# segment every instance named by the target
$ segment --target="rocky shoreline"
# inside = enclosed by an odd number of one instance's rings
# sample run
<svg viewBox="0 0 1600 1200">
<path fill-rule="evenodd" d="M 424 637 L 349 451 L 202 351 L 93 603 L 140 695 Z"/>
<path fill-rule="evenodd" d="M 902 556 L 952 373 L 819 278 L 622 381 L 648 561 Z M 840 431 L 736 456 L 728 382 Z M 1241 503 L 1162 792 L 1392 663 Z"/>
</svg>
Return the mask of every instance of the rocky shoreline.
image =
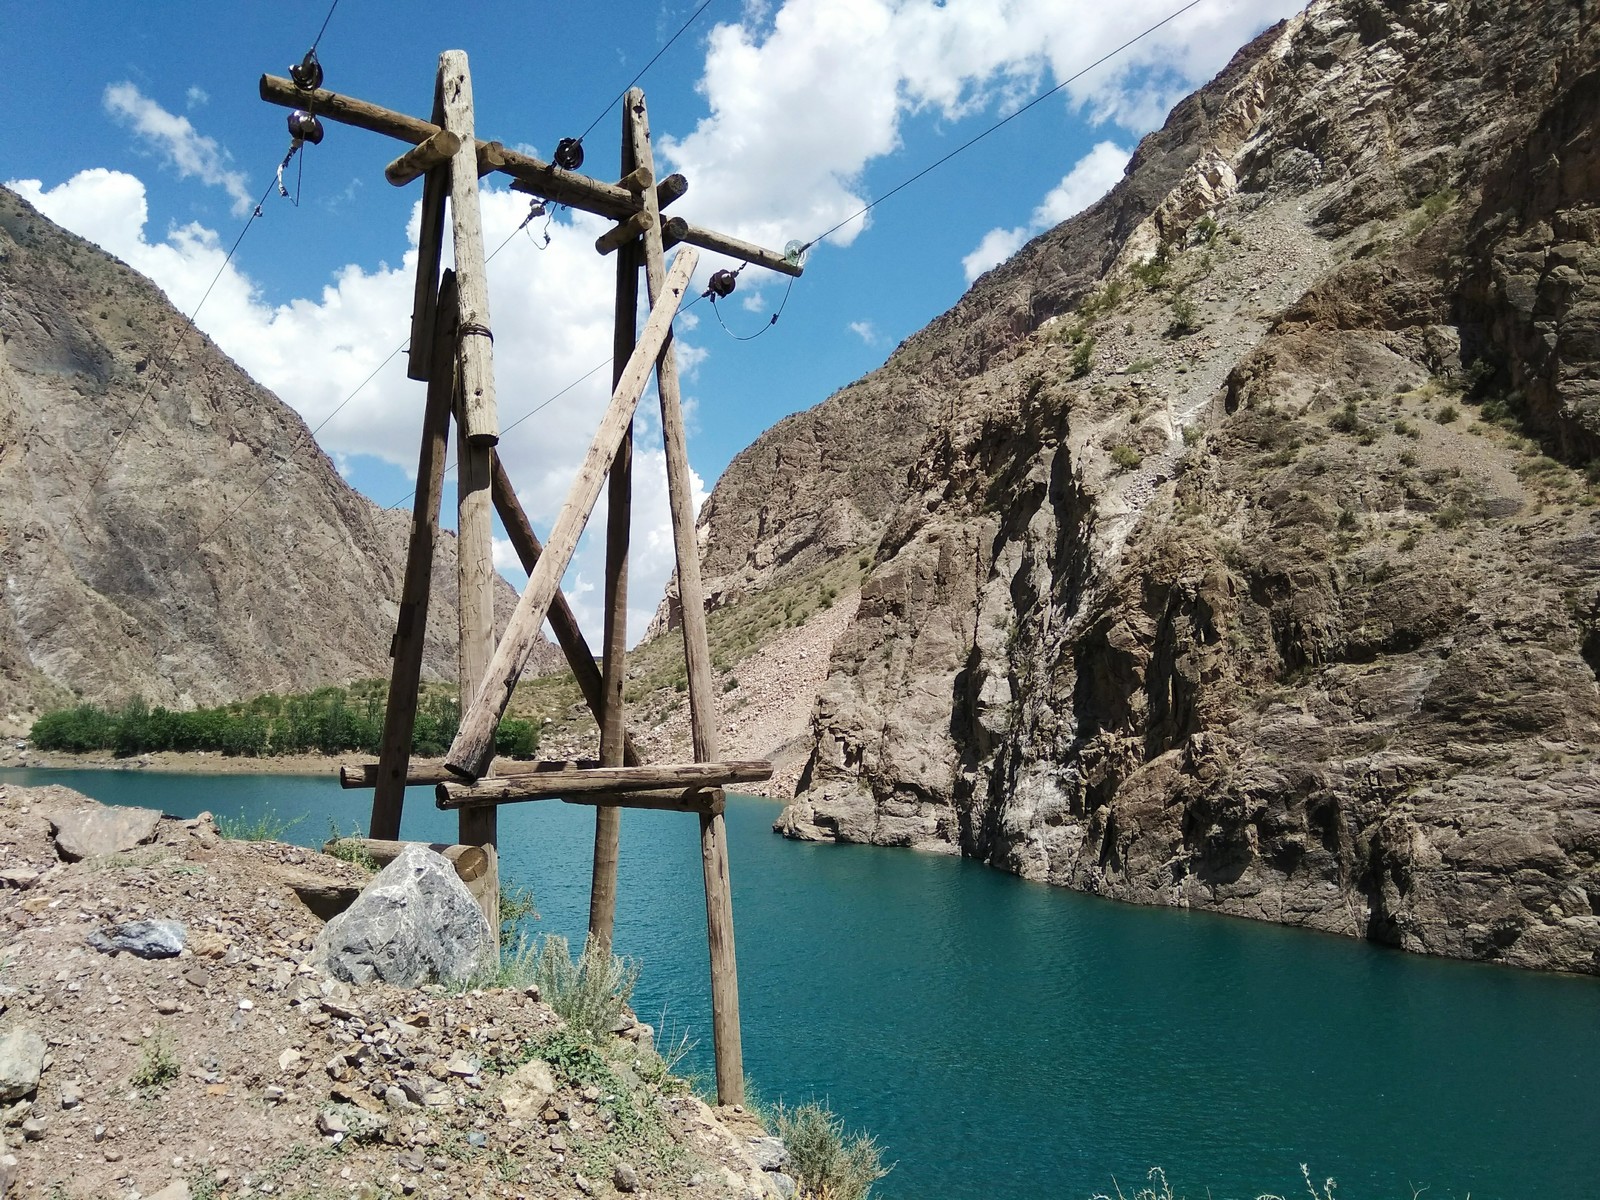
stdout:
<svg viewBox="0 0 1600 1200">
<path fill-rule="evenodd" d="M 372 878 L 362 868 L 301 847 L 223 839 L 207 816 L 185 822 L 145 810 L 102 807 L 67 788 L 0 787 L 0 1195 L 136 1200 L 293 1196 L 458 1198 L 737 1197 L 782 1195 L 779 1151 L 753 1117 L 739 1109 L 713 1110 L 667 1073 L 647 1027 L 626 1016 L 605 1048 L 581 1052 L 536 990 L 415 988 L 341 982 L 319 972 L 312 952 L 323 924 L 307 899 L 356 892 Z"/>
</svg>

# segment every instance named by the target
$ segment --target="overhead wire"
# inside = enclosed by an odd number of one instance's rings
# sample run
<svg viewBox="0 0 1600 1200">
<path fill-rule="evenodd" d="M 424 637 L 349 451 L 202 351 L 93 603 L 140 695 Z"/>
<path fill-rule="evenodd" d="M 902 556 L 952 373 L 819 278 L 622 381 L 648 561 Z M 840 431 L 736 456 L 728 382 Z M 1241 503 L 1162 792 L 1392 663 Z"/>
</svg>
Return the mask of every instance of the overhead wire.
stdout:
<svg viewBox="0 0 1600 1200">
<path fill-rule="evenodd" d="M 576 140 L 580 144 L 626 95 L 628 90 L 632 88 L 689 28 L 711 4 L 714 0 L 704 0 L 667 42 L 663 44 L 644 66 L 588 125 Z"/>
<path fill-rule="evenodd" d="M 802 251 L 808 250 L 819 242 L 866 214 L 899 192 L 905 189 L 1030 110 L 1203 2 L 1205 0 L 1189 0 L 1184 5 L 1066 78 L 1009 114 L 997 121 L 836 224 L 802 244 Z"/>
</svg>

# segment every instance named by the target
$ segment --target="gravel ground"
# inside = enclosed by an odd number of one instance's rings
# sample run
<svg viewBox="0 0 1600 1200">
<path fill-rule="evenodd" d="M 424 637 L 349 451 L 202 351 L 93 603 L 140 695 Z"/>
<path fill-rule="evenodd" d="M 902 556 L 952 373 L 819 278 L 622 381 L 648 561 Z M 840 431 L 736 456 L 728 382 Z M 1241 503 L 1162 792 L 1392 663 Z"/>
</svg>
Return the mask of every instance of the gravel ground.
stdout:
<svg viewBox="0 0 1600 1200">
<path fill-rule="evenodd" d="M 52 815 L 106 810 L 67 788 L 0 788 L 0 1197 L 192 1200 L 232 1197 L 607 1197 L 615 1195 L 740 1198 L 772 1195 L 774 1183 L 754 1157 L 763 1130 L 740 1110 L 712 1110 L 667 1073 L 651 1045 L 651 1030 L 627 1017 L 599 1055 L 573 1056 L 561 1019 L 530 992 L 500 988 L 451 993 L 436 985 L 407 991 L 380 984 L 357 987 L 324 977 L 308 961 L 320 922 L 300 895 L 357 890 L 369 877 L 363 869 L 299 847 L 222 839 L 210 819 L 153 821 L 145 839 L 116 853 L 66 863 L 53 834 Z M 186 930 L 181 954 L 163 959 L 100 953 L 85 938 L 115 923 L 152 918 L 180 921 Z"/>
</svg>

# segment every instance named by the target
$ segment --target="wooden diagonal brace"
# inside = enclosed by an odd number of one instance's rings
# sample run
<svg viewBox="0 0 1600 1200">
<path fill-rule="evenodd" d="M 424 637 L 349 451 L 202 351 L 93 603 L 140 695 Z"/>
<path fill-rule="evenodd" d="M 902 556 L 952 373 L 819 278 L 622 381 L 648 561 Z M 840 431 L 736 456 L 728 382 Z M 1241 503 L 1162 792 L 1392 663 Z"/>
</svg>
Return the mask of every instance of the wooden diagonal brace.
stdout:
<svg viewBox="0 0 1600 1200">
<path fill-rule="evenodd" d="M 587 704 L 598 721 L 603 719 L 604 700 L 601 673 L 594 656 L 563 593 L 558 590 L 553 598 L 547 618 L 566 657 Z M 532 527 L 496 454 L 491 462 L 493 501 L 510 540 L 526 573 L 531 576 L 543 552 L 543 548 Z M 629 766 L 641 765 L 643 760 L 630 735 L 623 732 L 623 763 Z"/>
<path fill-rule="evenodd" d="M 675 259 L 666 283 L 613 394 L 612 399 L 539 560 L 490 663 L 481 686 L 464 716 L 444 764 L 454 772 L 469 779 L 481 778 L 493 757 L 496 728 L 537 640 L 538 633 L 599 494 L 605 475 L 626 431 L 685 294 L 699 254 L 686 246 Z"/>
</svg>

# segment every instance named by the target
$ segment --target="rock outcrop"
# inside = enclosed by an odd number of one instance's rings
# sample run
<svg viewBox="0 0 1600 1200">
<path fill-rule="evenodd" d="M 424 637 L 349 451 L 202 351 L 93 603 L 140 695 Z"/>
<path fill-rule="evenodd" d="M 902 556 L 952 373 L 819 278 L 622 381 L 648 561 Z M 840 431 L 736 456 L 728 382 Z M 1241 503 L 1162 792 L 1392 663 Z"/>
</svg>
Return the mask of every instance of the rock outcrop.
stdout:
<svg viewBox="0 0 1600 1200">
<path fill-rule="evenodd" d="M 77 697 L 115 705 L 135 695 L 173 708 L 219 703 L 266 691 L 299 691 L 387 674 L 410 513 L 380 509 L 347 486 L 298 416 L 254 382 L 174 309 L 154 285 L 102 251 L 57 227 L 14 194 L 0 188 L 0 668 L 0 719 Z M 454 678 L 454 538 L 445 536 L 436 564 L 424 670 L 430 678 Z"/>
<path fill-rule="evenodd" d="M 1600 254 L 1600 31 L 1583 5 L 1499 6 L 1468 0 L 1317 0 L 1299 17 L 1266 31 L 1139 147 L 1119 187 L 1080 216 L 1034 240 L 865 380 L 771 431 L 736 460 L 706 506 L 702 534 L 715 603 L 737 607 L 832 559 L 864 557 L 871 565 L 813 711 L 813 750 L 782 832 L 965 854 L 1025 876 L 1135 902 L 1191 906 L 1382 941 L 1416 951 L 1575 971 L 1600 972 L 1600 534 L 1597 498 Z"/>
</svg>

